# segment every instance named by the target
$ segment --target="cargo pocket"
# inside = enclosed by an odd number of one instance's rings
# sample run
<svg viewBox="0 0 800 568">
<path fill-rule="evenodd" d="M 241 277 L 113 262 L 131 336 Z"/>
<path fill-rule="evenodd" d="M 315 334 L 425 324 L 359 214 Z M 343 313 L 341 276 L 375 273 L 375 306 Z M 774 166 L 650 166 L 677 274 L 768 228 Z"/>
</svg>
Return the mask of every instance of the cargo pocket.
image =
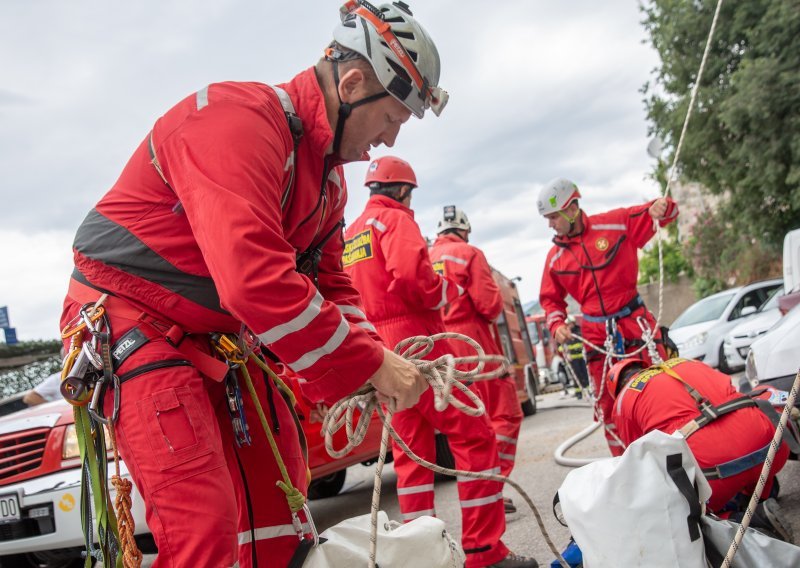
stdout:
<svg viewBox="0 0 800 568">
<path fill-rule="evenodd" d="M 139 418 L 146 424 L 154 457 L 162 471 L 174 468 L 212 452 L 212 448 L 208 441 L 209 429 L 204 422 L 196 402 L 189 387 L 177 387 L 157 392 L 153 395 L 138 402 Z M 214 419 L 213 415 L 207 419 Z"/>
</svg>

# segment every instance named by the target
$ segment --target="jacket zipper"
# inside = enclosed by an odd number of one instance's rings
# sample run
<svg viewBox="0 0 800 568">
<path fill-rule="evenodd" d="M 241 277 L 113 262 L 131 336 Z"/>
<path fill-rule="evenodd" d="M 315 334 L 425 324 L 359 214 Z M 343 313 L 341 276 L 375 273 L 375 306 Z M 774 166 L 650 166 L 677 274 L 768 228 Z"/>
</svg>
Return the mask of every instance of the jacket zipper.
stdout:
<svg viewBox="0 0 800 568">
<path fill-rule="evenodd" d="M 119 382 L 121 383 L 134 378 L 138 376 L 158 369 L 182 366 L 192 366 L 191 361 L 184 359 L 169 359 L 145 364 L 119 376 Z"/>
</svg>

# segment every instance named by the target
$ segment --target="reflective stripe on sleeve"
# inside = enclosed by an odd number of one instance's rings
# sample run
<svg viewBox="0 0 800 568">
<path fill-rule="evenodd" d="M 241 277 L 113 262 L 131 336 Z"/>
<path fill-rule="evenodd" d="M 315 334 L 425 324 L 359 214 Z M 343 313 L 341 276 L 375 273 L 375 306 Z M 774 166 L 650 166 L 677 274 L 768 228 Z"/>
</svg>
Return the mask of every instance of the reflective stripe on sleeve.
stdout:
<svg viewBox="0 0 800 568">
<path fill-rule="evenodd" d="M 488 505 L 502 500 L 503 496 L 502 492 L 486 497 L 474 499 L 466 500 L 461 500 L 460 504 L 462 508 L 469 508 Z"/>
<path fill-rule="evenodd" d="M 257 528 L 253 531 L 256 541 L 291 536 L 297 538 L 297 534 L 292 524 L 283 524 L 281 525 L 268 526 Z M 253 536 L 249 530 L 238 533 L 238 543 L 240 546 L 252 542 Z M 305 534 L 310 532 L 310 527 L 308 523 L 303 523 L 302 527 Z"/>
<path fill-rule="evenodd" d="M 549 266 L 552 270 L 553 265 L 556 261 L 563 253 L 565 249 L 561 248 L 555 253 L 551 259 Z"/>
<path fill-rule="evenodd" d="M 341 322 L 332 335 L 324 345 L 318 348 L 308 352 L 293 363 L 289 363 L 289 367 L 296 372 L 300 372 L 312 366 L 322 357 L 330 354 L 338 348 L 343 343 L 349 332 L 349 324 L 346 319 L 342 316 Z"/>
<path fill-rule="evenodd" d="M 260 340 L 267 345 L 274 343 L 289 334 L 303 329 L 320 313 L 322 304 L 324 300 L 318 291 L 317 292 L 308 305 L 298 316 L 288 322 L 278 325 L 267 331 L 258 335 Z"/>
<path fill-rule="evenodd" d="M 592 226 L 593 229 L 602 230 L 617 230 L 622 231 L 626 230 L 626 226 L 623 224 L 597 224 Z"/>
<path fill-rule="evenodd" d="M 347 305 L 341 305 L 337 304 L 336 306 L 343 315 L 351 315 L 359 318 L 364 320 L 368 320 L 366 314 L 361 310 L 353 306 Z"/>
<path fill-rule="evenodd" d="M 498 466 L 496 467 L 478 472 L 475 472 L 483 475 L 499 475 L 502 469 Z M 465 483 L 475 481 L 486 481 L 481 479 L 464 476 L 457 476 L 457 482 L 461 483 Z"/>
<path fill-rule="evenodd" d="M 371 323 L 367 321 L 363 321 L 356 324 L 357 326 L 370 331 L 377 333 L 375 326 Z"/>
<path fill-rule="evenodd" d="M 207 86 L 200 90 L 196 92 L 196 102 L 197 110 L 201 110 L 203 108 L 208 105 L 208 91 L 209 87 Z"/>
<path fill-rule="evenodd" d="M 370 218 L 366 221 L 365 225 L 370 226 L 370 225 L 374 227 L 384 233 L 387 229 L 385 225 L 376 219 L 374 218 Z"/>
<path fill-rule="evenodd" d="M 465 259 L 457 257 L 450 255 L 442 255 L 440 260 L 447 260 L 463 265 L 467 265 L 468 261 Z"/>
<path fill-rule="evenodd" d="M 422 516 L 435 516 L 435 509 L 428 509 L 424 510 L 407 513 L 403 513 L 402 517 L 404 521 L 410 521 Z"/>
<path fill-rule="evenodd" d="M 557 319 L 561 319 L 566 318 L 566 314 L 564 312 L 560 311 L 555 311 L 547 315 L 546 321 L 547 321 L 548 325 Z"/>
<path fill-rule="evenodd" d="M 416 486 L 404 487 L 397 487 L 397 495 L 409 495 L 414 494 L 434 491 L 434 484 L 425 484 Z"/>
<path fill-rule="evenodd" d="M 442 294 L 442 298 L 440 302 L 432 310 L 438 310 L 444 307 L 448 303 L 447 298 L 448 280 L 443 278 Z"/>
<path fill-rule="evenodd" d="M 497 433 L 496 438 L 496 439 L 500 441 L 515 445 L 517 444 L 517 440 L 513 438 L 506 436 L 498 434 Z"/>
<path fill-rule="evenodd" d="M 503 460 L 511 461 L 515 461 L 515 455 L 513 454 L 502 453 L 498 453 L 499 458 Z"/>
</svg>

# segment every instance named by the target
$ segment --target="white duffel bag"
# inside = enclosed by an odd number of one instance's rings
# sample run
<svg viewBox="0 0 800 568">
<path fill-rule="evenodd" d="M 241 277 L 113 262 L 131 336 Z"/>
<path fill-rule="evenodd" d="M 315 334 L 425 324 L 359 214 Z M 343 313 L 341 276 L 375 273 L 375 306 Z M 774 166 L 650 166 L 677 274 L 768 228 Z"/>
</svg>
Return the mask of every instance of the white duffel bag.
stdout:
<svg viewBox="0 0 800 568">
<path fill-rule="evenodd" d="M 621 456 L 597 461 L 570 472 L 558 491 L 562 512 L 576 542 L 582 551 L 584 566 L 588 568 L 646 567 L 651 568 L 706 568 L 703 539 L 700 530 L 701 505 L 711 496 L 711 490 L 685 440 L 679 433 L 671 436 L 659 431 L 653 431 L 632 443 Z"/>
<path fill-rule="evenodd" d="M 379 511 L 378 516 L 377 551 L 376 561 L 380 568 L 462 568 L 466 559 L 461 548 L 446 531 L 444 522 L 434 517 L 423 516 L 405 524 L 390 522 L 385 512 Z M 321 544 L 311 549 L 303 564 L 303 568 L 350 568 L 368 565 L 369 557 L 371 524 L 369 514 L 345 520 L 321 533 L 320 538 Z"/>
</svg>

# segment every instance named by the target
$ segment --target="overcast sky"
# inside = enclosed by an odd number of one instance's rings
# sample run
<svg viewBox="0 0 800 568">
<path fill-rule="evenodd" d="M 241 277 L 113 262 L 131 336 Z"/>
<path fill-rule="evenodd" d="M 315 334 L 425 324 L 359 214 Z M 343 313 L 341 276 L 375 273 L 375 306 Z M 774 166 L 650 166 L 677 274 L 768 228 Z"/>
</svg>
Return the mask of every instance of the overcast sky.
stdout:
<svg viewBox="0 0 800 568">
<path fill-rule="evenodd" d="M 74 232 L 89 209 L 114 182 L 128 158 L 159 116 L 179 100 L 209 83 L 228 79 L 281 83 L 317 61 L 339 16 L 337 1 L 273 2 L 251 0 L 100 2 L 3 2 L 0 6 L 0 191 L 0 306 L 7 305 L 19 339 L 54 338 L 72 264 L 71 247 Z M 438 45 L 443 65 L 441 84 L 452 96 L 442 117 L 411 118 L 392 149 L 379 149 L 372 157 L 391 152 L 414 165 L 420 185 L 412 203 L 424 234 L 433 236 L 442 205 L 455 204 L 466 210 L 473 227 L 472 242 L 483 249 L 492 264 L 510 277 L 519 276 L 523 303 L 536 298 L 551 235 L 536 209 L 536 195 L 543 184 L 557 176 L 569 177 L 581 187 L 584 208 L 591 213 L 656 197 L 658 188 L 648 177 L 654 162 L 647 154 L 647 127 L 640 89 L 659 60 L 647 43 L 635 0 L 588 1 L 507 0 L 499 3 L 473 0 L 418 0 L 410 5 Z M 347 219 L 352 220 L 363 208 L 368 191 L 362 186 L 366 162 L 345 167 L 350 190 Z"/>
</svg>

